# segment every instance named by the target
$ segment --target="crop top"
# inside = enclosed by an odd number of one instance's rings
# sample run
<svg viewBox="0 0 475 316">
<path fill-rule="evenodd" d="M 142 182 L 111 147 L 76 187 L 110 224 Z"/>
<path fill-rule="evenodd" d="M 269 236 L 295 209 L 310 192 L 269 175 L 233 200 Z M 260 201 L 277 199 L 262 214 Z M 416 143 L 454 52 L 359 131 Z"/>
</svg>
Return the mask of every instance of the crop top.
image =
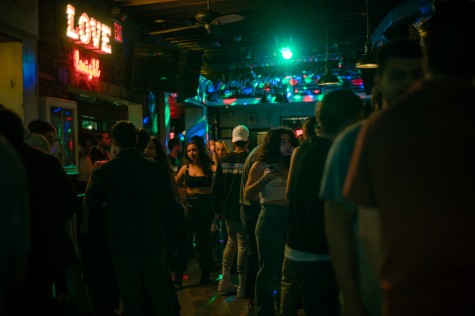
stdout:
<svg viewBox="0 0 475 316">
<path fill-rule="evenodd" d="M 272 180 L 265 185 L 262 190 L 259 194 L 261 204 L 265 204 L 268 202 L 286 199 L 286 193 L 285 195 L 286 185 L 286 180 L 285 180 L 280 177 L 277 178 Z"/>
<path fill-rule="evenodd" d="M 210 187 L 212 184 L 213 177 L 211 176 L 191 176 L 190 177 L 188 167 L 185 172 L 185 176 L 184 181 L 186 186 L 189 187 Z"/>
</svg>

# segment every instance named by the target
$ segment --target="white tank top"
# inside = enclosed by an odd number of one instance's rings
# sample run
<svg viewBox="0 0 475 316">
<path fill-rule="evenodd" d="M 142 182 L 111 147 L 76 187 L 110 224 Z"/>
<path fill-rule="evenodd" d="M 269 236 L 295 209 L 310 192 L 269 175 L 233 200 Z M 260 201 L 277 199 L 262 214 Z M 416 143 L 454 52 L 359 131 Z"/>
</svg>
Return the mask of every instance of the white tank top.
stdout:
<svg viewBox="0 0 475 316">
<path fill-rule="evenodd" d="M 286 186 L 286 181 L 280 177 L 277 178 L 272 180 L 267 183 L 259 194 L 261 204 L 265 204 L 268 202 L 279 200 L 282 200 L 286 198 L 285 194 Z"/>
</svg>

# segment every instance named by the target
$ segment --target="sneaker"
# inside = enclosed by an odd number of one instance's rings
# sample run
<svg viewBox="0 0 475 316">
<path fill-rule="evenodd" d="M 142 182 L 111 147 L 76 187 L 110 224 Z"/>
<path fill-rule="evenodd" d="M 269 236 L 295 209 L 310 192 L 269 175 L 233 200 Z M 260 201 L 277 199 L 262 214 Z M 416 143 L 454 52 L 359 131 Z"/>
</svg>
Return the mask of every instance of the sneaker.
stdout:
<svg viewBox="0 0 475 316">
<path fill-rule="evenodd" d="M 231 282 L 230 281 L 226 282 L 220 281 L 218 287 L 218 293 L 223 294 L 227 294 L 236 293 L 237 291 L 237 286 L 236 286 Z"/>
<path fill-rule="evenodd" d="M 237 293 L 236 297 L 239 299 L 242 299 L 246 298 L 245 289 L 244 289 L 239 286 L 237 288 Z"/>
</svg>

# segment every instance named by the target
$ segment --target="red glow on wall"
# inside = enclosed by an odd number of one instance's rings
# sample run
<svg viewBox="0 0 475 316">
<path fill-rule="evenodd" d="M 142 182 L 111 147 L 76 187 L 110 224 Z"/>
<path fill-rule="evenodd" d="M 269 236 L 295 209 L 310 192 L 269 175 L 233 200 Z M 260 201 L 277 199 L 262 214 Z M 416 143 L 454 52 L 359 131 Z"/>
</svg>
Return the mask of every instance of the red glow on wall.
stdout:
<svg viewBox="0 0 475 316">
<path fill-rule="evenodd" d="M 89 81 L 93 78 L 100 78 L 101 72 L 102 71 L 98 68 L 100 64 L 98 59 L 92 58 L 89 60 L 81 59 L 78 50 L 74 50 L 73 58 L 74 62 L 74 67 L 76 71 L 76 72 L 87 75 Z"/>
<path fill-rule="evenodd" d="M 114 22 L 114 38 L 116 42 L 122 43 L 123 40 L 122 35 L 122 25 L 119 23 L 115 21 Z"/>
</svg>

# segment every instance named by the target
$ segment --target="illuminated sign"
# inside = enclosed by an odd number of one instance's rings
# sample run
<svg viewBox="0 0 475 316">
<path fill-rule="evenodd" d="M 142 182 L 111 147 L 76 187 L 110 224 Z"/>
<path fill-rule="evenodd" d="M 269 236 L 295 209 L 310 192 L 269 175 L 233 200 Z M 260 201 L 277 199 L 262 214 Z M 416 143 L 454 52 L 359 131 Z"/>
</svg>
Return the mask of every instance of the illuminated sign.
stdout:
<svg viewBox="0 0 475 316">
<path fill-rule="evenodd" d="M 91 17 L 91 19 L 86 13 L 82 13 L 77 22 L 77 26 L 75 26 L 74 16 L 75 17 L 75 7 L 69 4 L 68 3 L 66 12 L 67 16 L 67 26 L 66 35 L 77 43 L 83 45 L 87 48 L 102 54 L 111 54 L 112 50 L 110 43 L 111 29 L 110 27 Z"/>
<path fill-rule="evenodd" d="M 92 58 L 89 60 L 85 60 L 80 58 L 79 52 L 78 50 L 74 50 L 74 66 L 77 72 L 84 74 L 88 76 L 88 80 L 91 80 L 93 78 L 99 78 L 101 73 L 101 71 L 99 68 L 99 60 L 94 58 Z"/>
<path fill-rule="evenodd" d="M 122 43 L 122 25 L 119 23 L 115 21 L 114 22 L 114 38 L 116 42 Z"/>
</svg>

